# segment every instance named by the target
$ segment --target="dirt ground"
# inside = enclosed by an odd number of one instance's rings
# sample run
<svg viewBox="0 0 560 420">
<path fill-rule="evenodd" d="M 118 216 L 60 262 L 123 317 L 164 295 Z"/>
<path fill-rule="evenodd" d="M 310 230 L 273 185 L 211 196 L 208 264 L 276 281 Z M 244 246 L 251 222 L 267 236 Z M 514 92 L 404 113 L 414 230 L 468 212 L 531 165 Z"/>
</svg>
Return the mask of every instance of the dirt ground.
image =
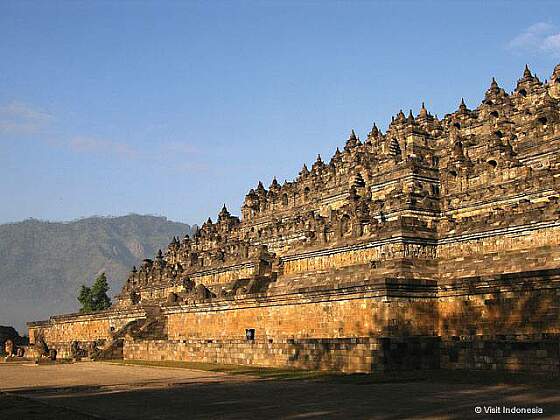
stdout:
<svg viewBox="0 0 560 420">
<path fill-rule="evenodd" d="M 230 374 L 178 368 L 116 365 L 116 364 L 84 362 L 75 364 L 35 365 L 31 363 L 15 364 L 0 364 L 0 419 L 181 419 L 204 418 L 239 419 L 264 418 L 380 418 L 384 419 L 425 418 L 463 419 L 468 418 L 560 418 L 560 387 L 548 381 L 530 381 L 526 383 L 494 383 L 490 380 L 460 381 L 455 377 L 448 379 L 440 374 L 423 377 L 391 377 L 385 380 L 368 376 L 321 376 L 308 379 L 280 379 L 251 375 Z M 540 408 L 544 414 L 500 416 L 474 412 L 476 407 L 499 407 L 502 411 L 503 407 Z"/>
</svg>

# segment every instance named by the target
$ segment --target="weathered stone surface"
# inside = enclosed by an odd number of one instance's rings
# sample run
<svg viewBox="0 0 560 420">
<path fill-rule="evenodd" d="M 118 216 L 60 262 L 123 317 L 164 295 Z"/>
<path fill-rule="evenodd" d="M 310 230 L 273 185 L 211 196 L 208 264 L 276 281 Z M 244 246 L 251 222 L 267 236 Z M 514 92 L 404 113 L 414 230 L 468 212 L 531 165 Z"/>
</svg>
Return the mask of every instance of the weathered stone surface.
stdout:
<svg viewBox="0 0 560 420">
<path fill-rule="evenodd" d="M 319 339 L 257 339 L 253 341 L 238 339 L 204 340 L 200 339 L 178 340 L 160 340 L 140 341 L 128 344 L 125 348 L 124 357 L 128 359 L 151 360 L 174 360 L 224 364 L 303 368 L 317 370 L 339 370 L 349 372 L 367 372 L 399 369 L 420 368 L 431 369 L 439 367 L 439 337 L 417 337 L 410 339 L 359 337 L 357 338 Z"/>
<path fill-rule="evenodd" d="M 4 352 L 7 354 L 13 354 L 7 352 L 6 347 L 7 342 L 10 341 L 11 345 L 13 348 L 14 340 L 18 338 L 19 336 L 17 332 L 13 327 L 1 326 L 0 327 L 0 351 Z"/>
<path fill-rule="evenodd" d="M 419 368 L 439 366 L 451 368 L 534 370 L 560 372 L 557 338 L 560 331 L 560 66 L 555 67 L 549 82 L 543 83 L 527 69 L 510 95 L 493 80 L 481 104 L 471 111 L 462 101 L 457 110 L 440 120 L 423 107 L 416 117 L 399 112 L 384 134 L 375 125 L 363 143 L 352 130 L 343 151 L 338 150 L 327 164 L 319 156 L 311 168 L 304 166 L 297 179 L 280 185 L 275 179 L 267 190 L 261 182 L 245 196 L 240 218 L 231 215 L 224 205 L 215 223 L 209 219 L 193 237 L 175 238 L 166 249 L 132 270 L 113 309 L 98 314 L 70 315 L 30 324 L 30 338 L 40 330 L 50 346 L 59 350 L 59 355 L 69 354 L 73 340 L 86 346 L 97 341 L 118 342 L 112 330 L 135 324 L 121 335 L 124 358 L 157 358 L 281 366 L 285 365 L 363 371 L 390 368 Z M 255 340 L 247 340 L 247 330 L 254 330 Z"/>
<path fill-rule="evenodd" d="M 5 341 L 4 347 L 4 351 L 7 356 L 10 356 L 14 354 L 14 344 L 12 340 L 10 339 L 9 339 Z"/>
<path fill-rule="evenodd" d="M 0 354 L 11 357 L 12 356 L 22 357 L 25 353 L 28 342 L 27 338 L 19 336 L 18 332 L 12 327 L 0 326 Z"/>
</svg>

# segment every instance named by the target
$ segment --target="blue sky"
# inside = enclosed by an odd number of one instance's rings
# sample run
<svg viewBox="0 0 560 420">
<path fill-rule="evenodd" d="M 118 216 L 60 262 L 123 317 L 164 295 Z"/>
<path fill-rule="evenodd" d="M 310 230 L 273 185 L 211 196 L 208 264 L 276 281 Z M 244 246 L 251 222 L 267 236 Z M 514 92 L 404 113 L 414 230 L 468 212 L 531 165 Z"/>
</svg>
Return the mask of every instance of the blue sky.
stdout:
<svg viewBox="0 0 560 420">
<path fill-rule="evenodd" d="M 281 181 L 295 177 L 304 163 L 311 164 L 319 152 L 328 160 L 337 146 L 343 145 L 352 127 L 363 138 L 375 120 L 383 128 L 400 109 L 418 111 L 421 101 L 440 116 L 456 109 L 462 96 L 470 107 L 477 107 L 493 75 L 509 91 L 527 63 L 542 79 L 549 77 L 555 64 L 560 63 L 560 13 L 553 1 L 469 2 L 216 1 L 208 2 L 33 2 L 0 0 L 0 224 L 32 217 L 47 220 L 68 220 L 92 215 L 157 214 L 188 223 L 198 223 L 216 215 L 224 202 L 237 215 L 245 193 L 261 179 L 267 186 L 274 175 Z"/>
</svg>

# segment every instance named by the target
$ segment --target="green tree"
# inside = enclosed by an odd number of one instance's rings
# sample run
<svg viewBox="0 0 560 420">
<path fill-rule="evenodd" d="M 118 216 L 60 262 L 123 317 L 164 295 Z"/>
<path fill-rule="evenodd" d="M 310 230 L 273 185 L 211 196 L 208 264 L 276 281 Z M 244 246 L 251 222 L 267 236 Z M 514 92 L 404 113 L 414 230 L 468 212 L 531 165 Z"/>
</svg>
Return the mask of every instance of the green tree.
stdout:
<svg viewBox="0 0 560 420">
<path fill-rule="evenodd" d="M 87 287 L 84 285 L 82 285 L 79 293 L 78 298 L 77 298 L 81 305 L 80 312 L 85 313 L 94 311 L 93 310 L 93 303 L 91 293 L 91 288 Z"/>
<path fill-rule="evenodd" d="M 97 277 L 91 288 L 84 285 L 81 286 L 78 299 L 82 306 L 80 310 L 81 313 L 100 311 L 109 308 L 111 305 L 111 301 L 107 293 L 109 289 L 105 273 L 103 273 Z"/>
</svg>

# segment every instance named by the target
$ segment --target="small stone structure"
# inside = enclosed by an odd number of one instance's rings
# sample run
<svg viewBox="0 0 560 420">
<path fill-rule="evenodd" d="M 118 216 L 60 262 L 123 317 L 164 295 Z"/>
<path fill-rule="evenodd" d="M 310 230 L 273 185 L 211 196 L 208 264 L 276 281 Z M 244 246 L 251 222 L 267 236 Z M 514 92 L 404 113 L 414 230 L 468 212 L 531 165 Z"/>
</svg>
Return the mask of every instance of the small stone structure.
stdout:
<svg viewBox="0 0 560 420">
<path fill-rule="evenodd" d="M 389 369 L 450 368 L 522 370 L 559 373 L 560 361 L 560 64 L 544 84 L 526 67 L 513 92 L 508 93 L 493 79 L 479 107 L 470 110 L 462 100 L 457 110 L 439 119 L 422 106 L 418 115 L 397 113 L 384 134 L 375 124 L 363 142 L 352 131 L 342 151 L 337 149 L 328 163 L 319 156 L 310 169 L 305 164 L 295 180 L 281 184 L 274 179 L 268 189 L 260 183 L 246 195 L 239 218 L 231 215 L 224 205 L 215 223 L 209 219 L 192 237 L 174 238 L 165 251 L 133 268 L 114 307 L 100 313 L 57 316 L 45 321 L 28 323 L 31 341 L 40 336 L 64 358 L 81 348 L 93 347 L 129 359 L 179 360 L 372 372 Z"/>
<path fill-rule="evenodd" d="M 24 337 L 20 337 L 17 331 L 12 327 L 0 326 L 0 354 L 10 357 L 15 356 L 22 357 L 25 352 L 27 341 Z"/>
<path fill-rule="evenodd" d="M 15 350 L 13 341 L 11 339 L 7 339 L 5 342 L 4 347 L 4 351 L 7 356 L 11 356 L 15 354 Z"/>
<path fill-rule="evenodd" d="M 14 340 L 19 337 L 19 335 L 16 330 L 12 327 L 4 326 L 0 326 L 0 352 L 6 352 L 6 344 L 9 340 L 12 344 L 13 345 Z"/>
</svg>

